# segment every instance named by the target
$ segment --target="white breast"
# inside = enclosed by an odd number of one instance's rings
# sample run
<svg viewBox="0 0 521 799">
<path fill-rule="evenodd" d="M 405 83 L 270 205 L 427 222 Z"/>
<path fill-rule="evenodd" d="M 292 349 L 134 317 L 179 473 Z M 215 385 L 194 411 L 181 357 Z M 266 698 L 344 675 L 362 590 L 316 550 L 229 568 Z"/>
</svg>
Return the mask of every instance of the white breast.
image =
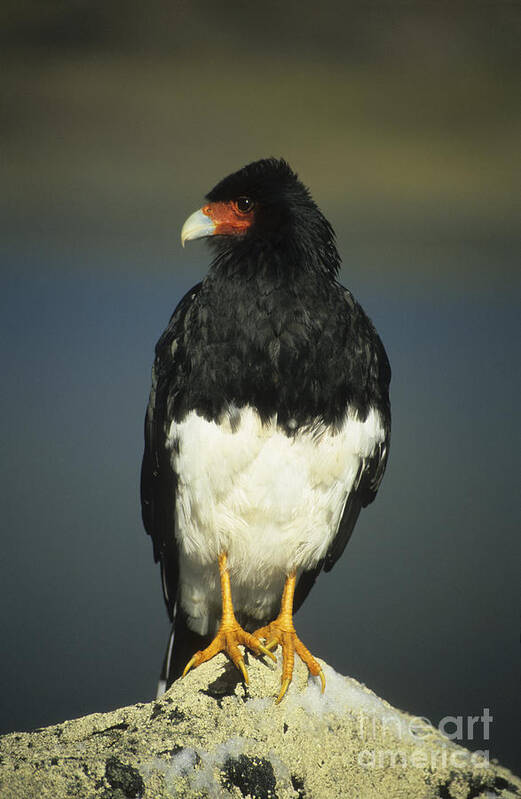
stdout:
<svg viewBox="0 0 521 799">
<path fill-rule="evenodd" d="M 180 424 L 172 424 L 168 440 L 173 467 L 178 477 L 176 504 L 176 532 L 180 553 L 180 599 L 192 622 L 193 628 L 205 633 L 208 613 L 220 613 L 217 560 L 220 553 L 227 552 L 235 607 L 261 619 L 278 603 L 285 577 L 292 570 L 310 569 L 324 557 L 337 530 L 344 506 L 363 459 L 369 457 L 377 444 L 384 440 L 384 429 L 379 413 L 372 408 L 365 421 L 360 421 L 355 412 L 349 410 L 340 429 L 334 433 L 322 424 L 289 437 L 277 426 L 275 418 L 265 425 L 253 409 L 247 407 L 240 410 L 232 409 L 217 423 L 208 421 L 192 411 Z"/>
</svg>

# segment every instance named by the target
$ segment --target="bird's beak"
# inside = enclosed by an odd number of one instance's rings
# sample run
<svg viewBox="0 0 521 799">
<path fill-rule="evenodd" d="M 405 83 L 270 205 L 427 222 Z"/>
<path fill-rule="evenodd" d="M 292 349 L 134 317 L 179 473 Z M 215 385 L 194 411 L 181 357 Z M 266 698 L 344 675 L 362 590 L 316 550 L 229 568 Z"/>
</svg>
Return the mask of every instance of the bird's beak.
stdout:
<svg viewBox="0 0 521 799">
<path fill-rule="evenodd" d="M 181 239 L 183 248 L 186 241 L 205 237 L 213 235 L 216 229 L 216 224 L 201 208 L 188 217 L 183 226 L 181 232 Z"/>
</svg>

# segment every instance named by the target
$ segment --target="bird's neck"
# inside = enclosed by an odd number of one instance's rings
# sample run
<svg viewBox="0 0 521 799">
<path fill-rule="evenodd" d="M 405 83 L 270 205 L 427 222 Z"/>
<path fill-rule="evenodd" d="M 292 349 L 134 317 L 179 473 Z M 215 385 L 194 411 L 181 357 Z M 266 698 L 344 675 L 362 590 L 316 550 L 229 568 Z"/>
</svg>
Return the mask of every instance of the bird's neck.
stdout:
<svg viewBox="0 0 521 799">
<path fill-rule="evenodd" d="M 216 239 L 211 242 L 216 254 L 210 268 L 210 274 L 226 280 L 242 282 L 254 279 L 278 285 L 284 280 L 290 283 L 334 282 L 340 268 L 340 259 L 332 235 L 309 241 L 306 231 L 299 235 L 298 231 L 293 230 L 287 235 L 265 239 L 261 237 L 238 240 L 226 237 Z"/>
</svg>

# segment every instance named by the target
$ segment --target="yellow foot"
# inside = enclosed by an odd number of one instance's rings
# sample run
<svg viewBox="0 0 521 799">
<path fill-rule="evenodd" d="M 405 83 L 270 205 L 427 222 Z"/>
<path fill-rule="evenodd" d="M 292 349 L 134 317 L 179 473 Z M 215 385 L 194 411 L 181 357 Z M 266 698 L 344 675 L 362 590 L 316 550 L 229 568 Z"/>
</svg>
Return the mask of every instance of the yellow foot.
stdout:
<svg viewBox="0 0 521 799">
<path fill-rule="evenodd" d="M 183 677 L 192 669 L 209 660 L 222 651 L 226 653 L 235 665 L 241 672 L 245 683 L 249 684 L 249 680 L 243 657 L 237 645 L 245 646 L 257 655 L 263 654 L 276 661 L 275 656 L 253 635 L 247 632 L 234 619 L 226 623 L 222 622 L 215 638 L 206 649 L 196 652 L 186 666 L 183 672 Z"/>
<path fill-rule="evenodd" d="M 255 631 L 254 635 L 267 641 L 266 646 L 267 650 L 275 649 L 280 644 L 282 648 L 283 660 L 283 667 L 280 693 L 276 701 L 277 705 L 282 700 L 291 682 L 294 664 L 294 653 L 296 652 L 313 676 L 318 676 L 321 681 L 321 692 L 325 691 L 325 677 L 321 667 L 298 637 L 293 626 L 291 618 L 286 614 L 281 614 L 275 621 Z"/>
</svg>

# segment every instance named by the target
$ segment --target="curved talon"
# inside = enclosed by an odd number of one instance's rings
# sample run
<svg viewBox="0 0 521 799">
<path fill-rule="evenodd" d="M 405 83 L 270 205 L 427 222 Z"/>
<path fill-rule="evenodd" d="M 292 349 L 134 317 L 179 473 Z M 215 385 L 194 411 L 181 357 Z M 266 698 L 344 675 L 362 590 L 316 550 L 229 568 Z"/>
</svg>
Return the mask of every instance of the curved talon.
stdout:
<svg viewBox="0 0 521 799">
<path fill-rule="evenodd" d="M 321 669 L 318 675 L 321 681 L 321 693 L 324 693 L 326 684 L 325 676 L 322 670 Z"/>
<path fill-rule="evenodd" d="M 186 675 L 195 664 L 197 660 L 197 655 L 200 653 L 196 653 L 190 660 L 185 667 L 182 674 L 183 679 Z"/>
<path fill-rule="evenodd" d="M 270 650 L 268 645 L 265 646 L 261 644 L 259 644 L 259 649 L 261 653 L 262 654 L 271 658 L 276 664 L 277 660 L 277 659 L 275 655 Z"/>
<path fill-rule="evenodd" d="M 244 682 L 247 686 L 249 683 L 249 678 L 248 673 L 243 659 L 242 656 L 236 664 L 235 664 L 242 674 Z"/>
<path fill-rule="evenodd" d="M 266 642 L 266 648 L 267 650 L 274 649 L 277 647 L 279 642 L 276 638 L 272 638 L 267 644 Z M 270 655 L 276 660 L 273 655 L 272 655 L 270 651 Z"/>
<path fill-rule="evenodd" d="M 280 703 L 286 693 L 291 681 L 291 678 L 286 678 L 282 681 L 280 693 L 277 698 L 275 703 L 278 704 Z"/>
<path fill-rule="evenodd" d="M 244 633 L 245 639 L 241 643 L 246 646 L 253 651 L 257 655 L 261 654 L 270 658 L 275 662 L 277 660 L 275 656 L 269 650 L 265 645 L 263 645 L 259 639 L 259 637 L 256 633 L 252 634 Z"/>
</svg>

